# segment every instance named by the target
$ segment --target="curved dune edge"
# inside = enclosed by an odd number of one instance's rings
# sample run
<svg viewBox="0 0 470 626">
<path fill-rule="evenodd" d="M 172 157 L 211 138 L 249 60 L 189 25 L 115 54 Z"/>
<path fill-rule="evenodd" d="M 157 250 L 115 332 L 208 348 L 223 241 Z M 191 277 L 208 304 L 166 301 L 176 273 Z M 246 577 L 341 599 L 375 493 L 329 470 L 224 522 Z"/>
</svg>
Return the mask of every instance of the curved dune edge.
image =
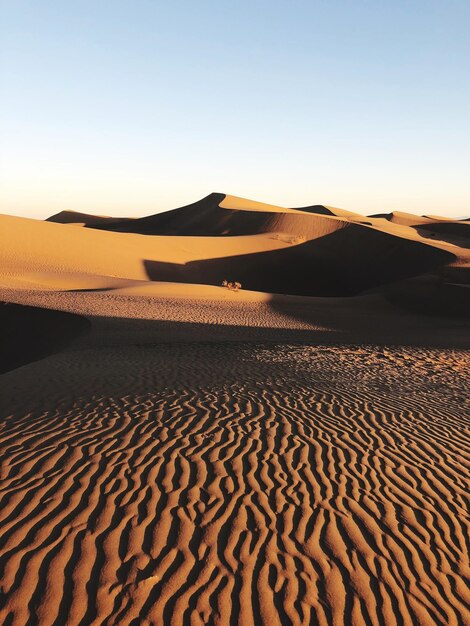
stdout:
<svg viewBox="0 0 470 626">
<path fill-rule="evenodd" d="M 212 194 L 196 203 L 160 214 L 130 220 L 114 218 L 87 218 L 82 214 L 76 219 L 88 221 L 89 228 L 71 228 L 66 222 L 71 220 L 70 214 L 59 215 L 46 222 L 1 216 L 0 286 L 13 288 L 62 289 L 119 289 L 122 280 L 197 284 L 218 286 L 225 280 L 242 282 L 244 289 L 251 291 L 302 296 L 350 296 L 391 282 L 445 269 L 442 280 L 466 284 L 470 264 L 469 224 L 452 221 L 438 223 L 427 218 L 417 219 L 415 224 L 396 223 L 385 217 L 367 218 L 329 207 L 306 207 L 302 209 L 287 209 L 221 194 Z"/>
<path fill-rule="evenodd" d="M 466 354 L 458 351 L 419 350 L 290 346 L 191 345 L 90 350 L 63 353 L 2 376 L 0 448 L 3 476 L 0 492 L 0 527 L 3 604 L 0 609 L 0 622 L 77 625 L 95 623 L 169 625 L 185 623 L 253 626 L 318 623 L 322 626 L 377 624 L 462 624 L 468 622 L 468 476 L 470 449 L 462 407 Z"/>
<path fill-rule="evenodd" d="M 435 226 L 438 234 L 445 227 L 457 226 L 460 236 L 470 240 L 470 225 L 467 219 L 458 220 L 436 216 L 419 216 L 398 211 L 367 216 L 331 206 L 315 205 L 298 208 L 287 208 L 220 193 L 213 193 L 198 201 L 179 208 L 140 218 L 126 218 L 104 217 L 64 211 L 48 218 L 49 221 L 73 224 L 112 231 L 153 235 L 168 235 L 229 236 L 252 233 L 285 231 L 309 236 L 309 223 L 308 216 L 320 218 L 317 223 L 329 224 L 330 231 L 348 224 L 357 224 L 406 239 L 418 241 L 444 249 L 449 249 L 447 243 L 453 243 L 437 237 L 432 242 L 421 236 L 418 227 L 423 225 L 431 229 Z M 319 226 L 313 226 L 314 232 Z M 460 238 L 456 245 L 461 243 Z"/>
</svg>

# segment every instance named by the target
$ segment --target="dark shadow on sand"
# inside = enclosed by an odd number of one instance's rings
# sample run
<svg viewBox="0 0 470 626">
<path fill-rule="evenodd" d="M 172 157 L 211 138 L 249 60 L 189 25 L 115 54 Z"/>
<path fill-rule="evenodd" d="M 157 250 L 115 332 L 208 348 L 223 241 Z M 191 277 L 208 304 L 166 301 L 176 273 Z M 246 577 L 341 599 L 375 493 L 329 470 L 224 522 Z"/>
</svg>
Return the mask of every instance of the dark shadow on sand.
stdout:
<svg viewBox="0 0 470 626">
<path fill-rule="evenodd" d="M 470 225 L 467 223 L 447 223 L 438 223 L 426 224 L 413 227 L 419 235 L 430 240 L 446 242 L 466 249 L 470 248 Z"/>
<path fill-rule="evenodd" d="M 149 279 L 153 281 L 183 282 L 216 285 L 220 285 L 223 280 L 239 281 L 245 289 L 273 293 L 309 296 L 351 296 L 381 285 L 434 270 L 455 260 L 454 254 L 420 243 L 402 239 L 375 230 L 352 225 L 348 227 L 292 247 L 278 250 L 194 261 L 183 264 L 171 263 L 148 260 L 143 261 Z"/>
<path fill-rule="evenodd" d="M 0 374 L 41 358 L 56 352 L 69 345 L 72 340 L 89 330 L 91 326 L 90 320 L 78 315 L 57 311 L 1 302 L 0 307 Z"/>
<path fill-rule="evenodd" d="M 339 303 L 338 310 L 331 302 L 332 307 L 287 303 L 284 298 L 274 296 L 269 305 L 276 312 L 311 326 L 310 328 L 287 328 L 240 325 L 118 318 L 90 317 L 92 327 L 90 333 L 79 338 L 74 344 L 79 347 L 143 346 L 172 343 L 233 343 L 331 345 L 353 345 L 364 344 L 426 347 L 431 348 L 470 348 L 470 326 L 468 320 L 430 317 L 399 309 L 390 305 L 368 307 L 367 300 L 364 306 L 346 307 Z"/>
</svg>

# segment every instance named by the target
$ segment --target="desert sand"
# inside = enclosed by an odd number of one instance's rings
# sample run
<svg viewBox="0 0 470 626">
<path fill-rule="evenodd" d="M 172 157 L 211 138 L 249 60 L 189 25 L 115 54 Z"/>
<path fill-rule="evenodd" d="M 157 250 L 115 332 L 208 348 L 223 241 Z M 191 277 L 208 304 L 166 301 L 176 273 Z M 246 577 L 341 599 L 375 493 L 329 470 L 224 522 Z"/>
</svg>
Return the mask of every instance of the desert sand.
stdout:
<svg viewBox="0 0 470 626">
<path fill-rule="evenodd" d="M 261 625 L 464 624 L 470 622 L 469 555 L 469 468 L 470 222 L 399 213 L 364 216 L 324 205 L 290 209 L 213 193 L 193 205 L 143 218 L 127 219 L 64 212 L 43 221 L 0 215 L 0 322 L 3 335 L 0 376 L 0 440 L 2 471 L 0 490 L 0 623 L 19 625 Z M 221 286 L 223 279 L 243 283 L 237 292 Z"/>
</svg>

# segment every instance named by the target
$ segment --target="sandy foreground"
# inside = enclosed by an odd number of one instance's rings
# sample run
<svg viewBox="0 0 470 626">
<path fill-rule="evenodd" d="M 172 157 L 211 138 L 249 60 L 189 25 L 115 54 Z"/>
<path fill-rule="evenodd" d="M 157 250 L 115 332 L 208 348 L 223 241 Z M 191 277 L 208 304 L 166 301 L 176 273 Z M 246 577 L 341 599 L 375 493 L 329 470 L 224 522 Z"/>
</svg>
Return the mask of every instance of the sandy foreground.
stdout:
<svg viewBox="0 0 470 626">
<path fill-rule="evenodd" d="M 328 207 L 286 209 L 215 194 L 192 206 L 134 221 L 63 213 L 45 222 L 0 216 L 0 328 L 3 334 L 0 367 L 0 623 L 11 625 L 239 625 L 458 625 L 470 623 L 469 502 L 470 439 L 468 237 L 469 224 L 403 214 L 366 218 Z M 235 279 L 245 272 L 243 291 L 232 292 L 219 286 L 230 271 Z"/>
<path fill-rule="evenodd" d="M 309 329 L 305 318 L 267 309 L 266 305 L 197 302 L 153 301 L 161 321 L 132 319 L 130 315 L 146 309 L 131 299 L 103 294 L 20 293 L 15 298 L 77 310 L 112 308 L 117 317 L 90 317 L 92 328 L 78 335 L 60 352 L 1 375 L 1 443 L 3 463 L 0 512 L 2 591 L 1 623 L 13 624 L 407 624 L 462 624 L 469 619 L 468 500 L 470 449 L 468 434 L 468 353 L 462 344 L 459 348 L 385 345 L 344 343 L 337 346 L 332 328 Z M 452 344 L 457 329 L 439 330 Z"/>
</svg>

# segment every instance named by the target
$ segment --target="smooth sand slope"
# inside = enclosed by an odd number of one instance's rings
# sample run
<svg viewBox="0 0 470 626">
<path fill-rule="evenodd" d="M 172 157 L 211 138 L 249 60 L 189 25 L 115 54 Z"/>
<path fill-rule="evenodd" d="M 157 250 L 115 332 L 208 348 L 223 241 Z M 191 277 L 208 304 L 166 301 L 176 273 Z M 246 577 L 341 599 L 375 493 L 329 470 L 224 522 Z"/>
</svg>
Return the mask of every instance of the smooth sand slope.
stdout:
<svg viewBox="0 0 470 626">
<path fill-rule="evenodd" d="M 397 214 L 366 217 L 324 205 L 289 209 L 213 193 L 197 203 L 162 214 L 133 220 L 62 213 L 44 222 L 0 215 L 0 302 L 1 361 L 0 388 L 0 623 L 12 626 L 127 625 L 131 626 L 420 625 L 461 625 L 470 623 L 469 507 L 470 425 L 469 377 L 470 310 L 468 222 Z M 240 280 L 244 288 L 237 293 L 219 286 L 223 279 Z"/>
</svg>

